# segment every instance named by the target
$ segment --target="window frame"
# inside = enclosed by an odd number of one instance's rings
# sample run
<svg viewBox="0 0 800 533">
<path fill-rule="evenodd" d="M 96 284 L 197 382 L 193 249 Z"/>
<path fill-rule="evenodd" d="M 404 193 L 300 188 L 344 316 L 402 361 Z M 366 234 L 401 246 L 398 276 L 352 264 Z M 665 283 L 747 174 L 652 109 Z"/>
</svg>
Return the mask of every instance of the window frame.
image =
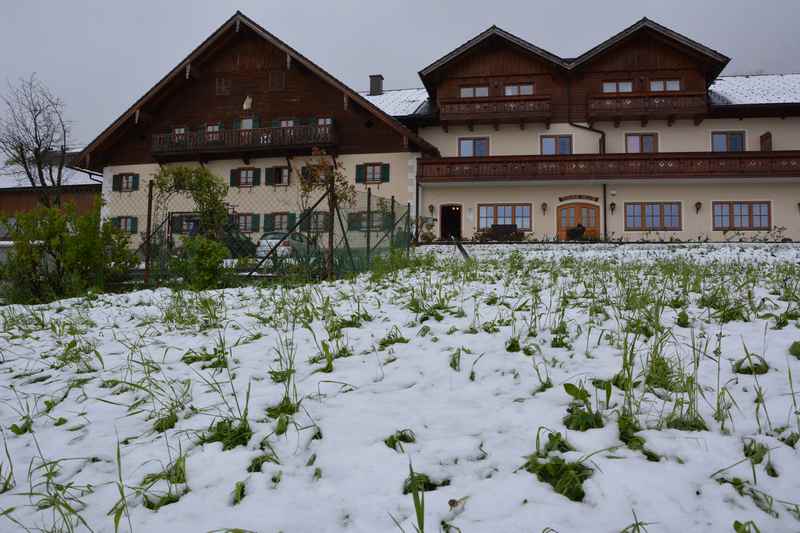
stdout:
<svg viewBox="0 0 800 533">
<path fill-rule="evenodd" d="M 637 154 L 659 153 L 658 133 L 654 132 L 626 132 L 625 135 L 625 153 Z M 653 137 L 653 146 L 654 150 L 651 152 L 646 152 L 641 150 L 642 144 L 642 138 L 647 136 Z M 630 152 L 628 144 L 628 139 L 631 137 L 639 137 L 639 143 L 640 151 L 636 152 Z"/>
<path fill-rule="evenodd" d="M 137 220 L 137 227 L 138 225 L 138 217 L 130 215 L 117 216 L 116 218 L 118 221 L 118 228 L 125 232 L 126 234 L 133 235 L 136 233 L 133 230 L 133 224 L 130 223 L 134 220 Z"/>
<path fill-rule="evenodd" d="M 634 93 L 635 85 L 633 79 L 612 79 L 601 81 L 601 93 L 609 95 L 618 94 L 630 94 Z M 631 87 L 631 91 L 621 91 L 618 86 L 622 83 L 629 83 Z M 606 91 L 604 87 L 608 84 L 614 84 L 616 90 L 612 91 Z"/>
<path fill-rule="evenodd" d="M 623 206 L 624 231 L 635 232 L 668 231 L 683 231 L 683 209 L 681 201 L 663 201 L 659 202 L 637 201 L 632 202 L 625 202 Z M 665 205 L 673 206 L 677 206 L 677 210 L 678 222 L 677 226 L 672 227 L 665 224 Z M 655 226 L 647 226 L 648 210 L 648 206 L 658 206 L 658 215 L 659 225 Z M 639 226 L 631 226 L 629 223 L 628 208 L 635 206 L 639 208 Z"/>
<path fill-rule="evenodd" d="M 133 188 L 134 177 L 138 175 L 137 173 L 120 173 L 115 175 L 119 180 L 119 188 L 117 192 L 134 192 L 136 189 Z"/>
<path fill-rule="evenodd" d="M 253 188 L 254 186 L 256 167 L 240 167 L 236 169 L 238 172 L 238 188 Z M 248 178 L 249 182 L 245 183 L 243 172 L 248 172 L 252 174 Z"/>
<path fill-rule="evenodd" d="M 772 202 L 768 200 L 727 200 L 725 201 L 713 201 L 711 210 L 712 224 L 712 231 L 772 231 Z M 734 223 L 734 205 L 744 205 L 748 206 L 747 212 L 749 225 L 746 227 L 736 226 Z M 766 205 L 767 209 L 767 225 L 754 227 L 753 224 L 753 205 Z M 717 226 L 717 206 L 728 206 L 727 212 L 728 226 Z"/>
<path fill-rule="evenodd" d="M 283 231 L 288 232 L 289 228 L 289 217 L 291 213 L 287 211 L 281 212 L 274 212 L 269 214 L 272 218 L 273 227 L 272 231 Z M 284 218 L 286 222 L 284 226 L 279 226 L 277 223 L 278 217 Z"/>
<path fill-rule="evenodd" d="M 680 92 L 683 88 L 682 78 L 670 77 L 665 77 L 663 78 L 653 78 L 648 81 L 648 86 L 649 92 L 654 93 L 671 93 Z M 678 82 L 678 89 L 669 89 L 668 86 L 669 82 Z M 652 83 L 659 83 L 659 82 L 663 84 L 663 89 L 653 89 Z"/>
<path fill-rule="evenodd" d="M 363 163 L 364 167 L 364 183 L 369 184 L 378 184 L 382 183 L 382 169 L 383 163 L 379 162 L 367 162 Z M 370 178 L 370 171 L 372 171 L 373 176 L 374 177 Z"/>
<path fill-rule="evenodd" d="M 458 95 L 459 99 L 467 99 L 488 98 L 491 96 L 491 92 L 489 84 L 472 84 L 466 85 L 459 86 Z M 477 96 L 477 89 L 483 89 L 484 87 L 486 90 L 486 96 Z M 472 90 L 472 95 L 464 95 L 463 92 L 465 90 Z"/>
<path fill-rule="evenodd" d="M 470 158 L 477 157 L 487 157 L 491 155 L 491 144 L 490 139 L 487 135 L 482 137 L 458 137 L 458 157 Z M 483 141 L 485 140 L 486 144 L 486 155 L 475 155 L 475 141 Z M 462 141 L 470 141 L 472 145 L 472 151 L 473 155 L 463 155 L 462 150 Z"/>
<path fill-rule="evenodd" d="M 711 147 L 711 151 L 714 153 L 742 153 L 747 151 L 747 138 L 746 131 L 742 130 L 719 130 L 717 131 L 711 131 L 710 137 Z M 730 137 L 733 135 L 741 135 L 742 139 L 742 151 L 734 151 L 730 150 Z M 725 135 L 725 141 L 726 149 L 722 151 L 715 150 L 714 141 L 714 137 L 717 135 Z"/>
<path fill-rule="evenodd" d="M 534 96 L 536 92 L 535 82 L 531 81 L 527 82 L 507 83 L 503 85 L 503 96 L 509 98 Z M 527 87 L 527 86 L 531 87 L 531 92 L 526 94 L 521 93 L 521 89 L 523 86 Z M 518 94 L 508 94 L 508 88 L 516 88 Z"/>
<path fill-rule="evenodd" d="M 235 222 L 236 226 L 241 233 L 254 233 L 253 226 L 253 221 L 256 213 L 235 213 Z M 242 220 L 247 220 L 246 229 L 242 229 Z"/>
<path fill-rule="evenodd" d="M 493 224 L 498 224 L 498 207 L 507 207 L 511 208 L 511 224 L 517 224 L 517 228 L 518 231 L 527 232 L 532 231 L 533 225 L 533 208 L 531 203 L 504 203 L 483 203 L 477 204 L 477 227 L 478 231 L 490 230 Z M 527 207 L 529 212 L 528 221 L 528 226 L 523 228 L 516 223 L 517 217 L 516 207 Z M 481 227 L 481 208 L 490 208 L 492 215 L 492 221 L 487 227 Z"/>
<path fill-rule="evenodd" d="M 574 155 L 574 142 L 572 134 L 548 134 L 546 135 L 540 135 L 540 155 L 555 156 Z M 551 154 L 546 154 L 544 148 L 544 139 L 555 139 L 555 153 Z M 568 138 L 569 142 L 570 152 L 565 154 L 560 152 L 560 138 Z"/>
</svg>

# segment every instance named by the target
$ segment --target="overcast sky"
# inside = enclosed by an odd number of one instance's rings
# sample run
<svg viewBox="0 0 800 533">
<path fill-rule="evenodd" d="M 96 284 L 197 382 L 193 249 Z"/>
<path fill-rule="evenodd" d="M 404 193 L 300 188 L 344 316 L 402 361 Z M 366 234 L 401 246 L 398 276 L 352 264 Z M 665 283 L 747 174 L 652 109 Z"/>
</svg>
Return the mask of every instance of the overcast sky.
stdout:
<svg viewBox="0 0 800 533">
<path fill-rule="evenodd" d="M 368 88 L 368 74 L 383 73 L 386 88 L 421 87 L 417 71 L 493 24 L 563 57 L 576 56 L 641 18 L 646 16 L 733 58 L 725 73 L 800 72 L 800 0 L 563 0 L 559 1 L 447 0 L 242 0 L 237 2 L 192 0 L 67 0 L 5 0 L 0 25 L 0 76 L 12 81 L 35 72 L 66 104 L 77 144 L 89 142 L 238 9 L 358 91 Z"/>
</svg>

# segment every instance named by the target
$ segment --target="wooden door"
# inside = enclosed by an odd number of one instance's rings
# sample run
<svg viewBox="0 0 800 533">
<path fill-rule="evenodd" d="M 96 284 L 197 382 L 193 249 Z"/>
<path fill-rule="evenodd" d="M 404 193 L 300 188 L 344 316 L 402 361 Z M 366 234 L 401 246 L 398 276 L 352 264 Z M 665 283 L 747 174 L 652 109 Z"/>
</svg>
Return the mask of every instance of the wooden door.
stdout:
<svg viewBox="0 0 800 533">
<path fill-rule="evenodd" d="M 557 214 L 557 222 L 558 236 L 559 240 L 569 240 L 567 232 L 571 229 L 581 225 L 585 228 L 584 237 L 596 238 L 600 238 L 600 218 L 599 207 L 591 204 L 579 203 L 573 203 L 564 205 L 558 207 Z"/>
</svg>

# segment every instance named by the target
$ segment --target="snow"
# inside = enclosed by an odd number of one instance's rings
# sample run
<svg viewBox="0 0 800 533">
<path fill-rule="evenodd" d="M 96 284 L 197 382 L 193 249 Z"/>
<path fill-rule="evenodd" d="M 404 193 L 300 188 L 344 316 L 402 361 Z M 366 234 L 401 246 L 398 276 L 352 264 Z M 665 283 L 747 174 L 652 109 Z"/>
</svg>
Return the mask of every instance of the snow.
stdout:
<svg viewBox="0 0 800 533">
<path fill-rule="evenodd" d="M 379 95 L 371 95 L 367 92 L 361 93 L 363 97 L 386 113 L 392 116 L 406 116 L 415 114 L 422 111 L 423 106 L 427 106 L 428 98 L 427 90 L 423 88 L 414 88 L 412 89 L 387 90 Z"/>
<path fill-rule="evenodd" d="M 800 74 L 769 74 L 767 75 L 753 75 L 721 76 L 708 88 L 712 104 L 719 105 L 800 103 Z"/>
<path fill-rule="evenodd" d="M 127 504 L 134 531 L 202 532 L 234 527 L 257 531 L 371 532 L 398 531 L 389 514 L 413 532 L 412 496 L 401 493 L 409 468 L 450 484 L 425 493 L 426 531 L 439 531 L 442 520 L 466 532 L 527 531 L 619 531 L 634 522 L 634 514 L 653 531 L 729 531 L 734 521 L 754 521 L 762 531 L 798 531 L 800 517 L 790 509 L 800 491 L 798 451 L 779 440 L 798 428 L 788 370 L 800 377 L 800 361 L 788 354 L 789 345 L 800 338 L 797 318 L 776 330 L 776 316 L 798 304 L 800 248 L 795 245 L 548 245 L 467 247 L 479 264 L 462 263 L 453 247 L 427 246 L 437 264 L 373 279 L 368 276 L 297 288 L 245 288 L 194 294 L 161 289 L 66 300 L 42 306 L 0 306 L 0 421 L 14 468 L 15 487 L 0 495 L 0 512 L 14 506 L 11 516 L 27 527 L 53 526 L 52 509 L 36 510 L 39 471 L 27 472 L 38 456 L 61 461 L 56 481 L 77 491 L 72 504 L 95 532 L 114 532 L 112 509 L 120 499 L 116 453 L 118 442 Z M 609 379 L 620 371 L 625 325 L 632 316 L 618 303 L 640 291 L 675 296 L 686 286 L 691 329 L 675 325 L 677 310 L 665 306 L 658 319 L 669 331 L 662 354 L 690 368 L 693 343 L 707 346 L 696 373 L 702 394 L 697 406 L 710 431 L 684 431 L 661 427 L 679 395 L 645 388 L 642 371 L 657 342 L 626 334 L 635 351 L 637 414 L 647 449 L 662 457 L 655 463 L 621 443 L 616 425 L 624 394 L 614 387 L 610 407 L 590 383 L 591 378 Z M 583 458 L 594 473 L 583 483 L 584 501 L 571 501 L 521 467 L 536 448 L 537 432 L 542 426 L 563 434 L 575 450 L 562 454 L 570 462 Z M 143 476 L 159 472 L 183 453 L 186 459 L 186 483 L 176 486 L 180 499 L 155 511 L 144 508 Z M 265 413 L 282 399 L 285 386 L 269 379 L 287 345 L 296 351 L 294 385 L 302 404 L 283 435 L 275 434 L 280 422 Z M 221 443 L 197 443 L 216 416 L 228 416 L 244 406 L 250 389 L 247 417 L 254 435 L 245 444 L 223 451 Z M 566 429 L 562 420 L 571 401 L 562 384 L 584 382 L 606 427 L 584 431 Z M 704 294 L 723 289 L 754 311 L 750 320 L 722 323 L 697 301 Z M 211 352 L 223 342 L 230 372 L 181 361 L 190 350 Z M 747 351 L 763 355 L 771 367 L 765 375 L 734 374 L 731 364 Z M 772 514 L 757 507 L 753 498 L 717 481 L 721 476 L 740 479 L 772 498 Z M 720 384 L 735 402 L 724 430 L 713 416 Z M 154 416 L 172 399 L 178 416 L 175 428 L 154 432 Z M 768 446 L 769 452 L 753 471 L 742 450 L 748 438 Z M 346 345 L 353 355 L 334 359 L 332 372 L 320 372 L 326 361 L 309 362 L 327 345 L 336 352 Z M 417 439 L 396 452 L 383 439 L 402 429 L 412 429 Z M 571 348 L 551 347 L 562 306 Z M 264 463 L 261 472 L 247 472 L 250 461 L 272 447 L 281 464 Z M 338 340 L 333 322 L 361 315 L 360 327 L 346 327 Z M 507 340 L 516 336 L 534 355 L 506 350 Z M 14 435 L 10 425 L 19 424 L 31 413 L 33 431 Z M 536 370 L 548 373 L 554 386 L 540 393 Z M 232 492 L 239 481 L 245 483 L 245 497 L 234 506 Z M 396 331 L 409 341 L 380 347 Z M 9 463 L 0 449 L 0 488 Z M 6 517 L 0 517 L 0 531 L 19 529 Z M 167 490 L 162 479 L 147 494 Z M 420 312 L 414 301 L 440 310 Z M 119 531 L 129 531 L 128 519 L 122 516 Z M 664 276 L 642 277 L 656 267 Z M 719 338 L 720 366 L 713 360 Z M 765 473 L 769 461 L 779 477 Z"/>
</svg>

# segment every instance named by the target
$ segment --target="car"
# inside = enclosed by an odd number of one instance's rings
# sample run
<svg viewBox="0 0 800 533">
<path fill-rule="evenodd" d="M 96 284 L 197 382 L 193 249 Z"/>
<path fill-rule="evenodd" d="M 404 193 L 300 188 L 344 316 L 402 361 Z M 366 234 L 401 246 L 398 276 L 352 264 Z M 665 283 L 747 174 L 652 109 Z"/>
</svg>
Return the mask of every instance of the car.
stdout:
<svg viewBox="0 0 800 533">
<path fill-rule="evenodd" d="M 264 233 L 259 239 L 255 254 L 258 259 L 266 257 L 270 250 L 277 246 L 279 247 L 274 253 L 277 257 L 286 258 L 290 257 L 295 258 L 300 258 L 309 256 L 317 252 L 318 248 L 317 244 L 300 233 L 294 232 L 290 234 L 286 232 L 276 231 Z"/>
</svg>

